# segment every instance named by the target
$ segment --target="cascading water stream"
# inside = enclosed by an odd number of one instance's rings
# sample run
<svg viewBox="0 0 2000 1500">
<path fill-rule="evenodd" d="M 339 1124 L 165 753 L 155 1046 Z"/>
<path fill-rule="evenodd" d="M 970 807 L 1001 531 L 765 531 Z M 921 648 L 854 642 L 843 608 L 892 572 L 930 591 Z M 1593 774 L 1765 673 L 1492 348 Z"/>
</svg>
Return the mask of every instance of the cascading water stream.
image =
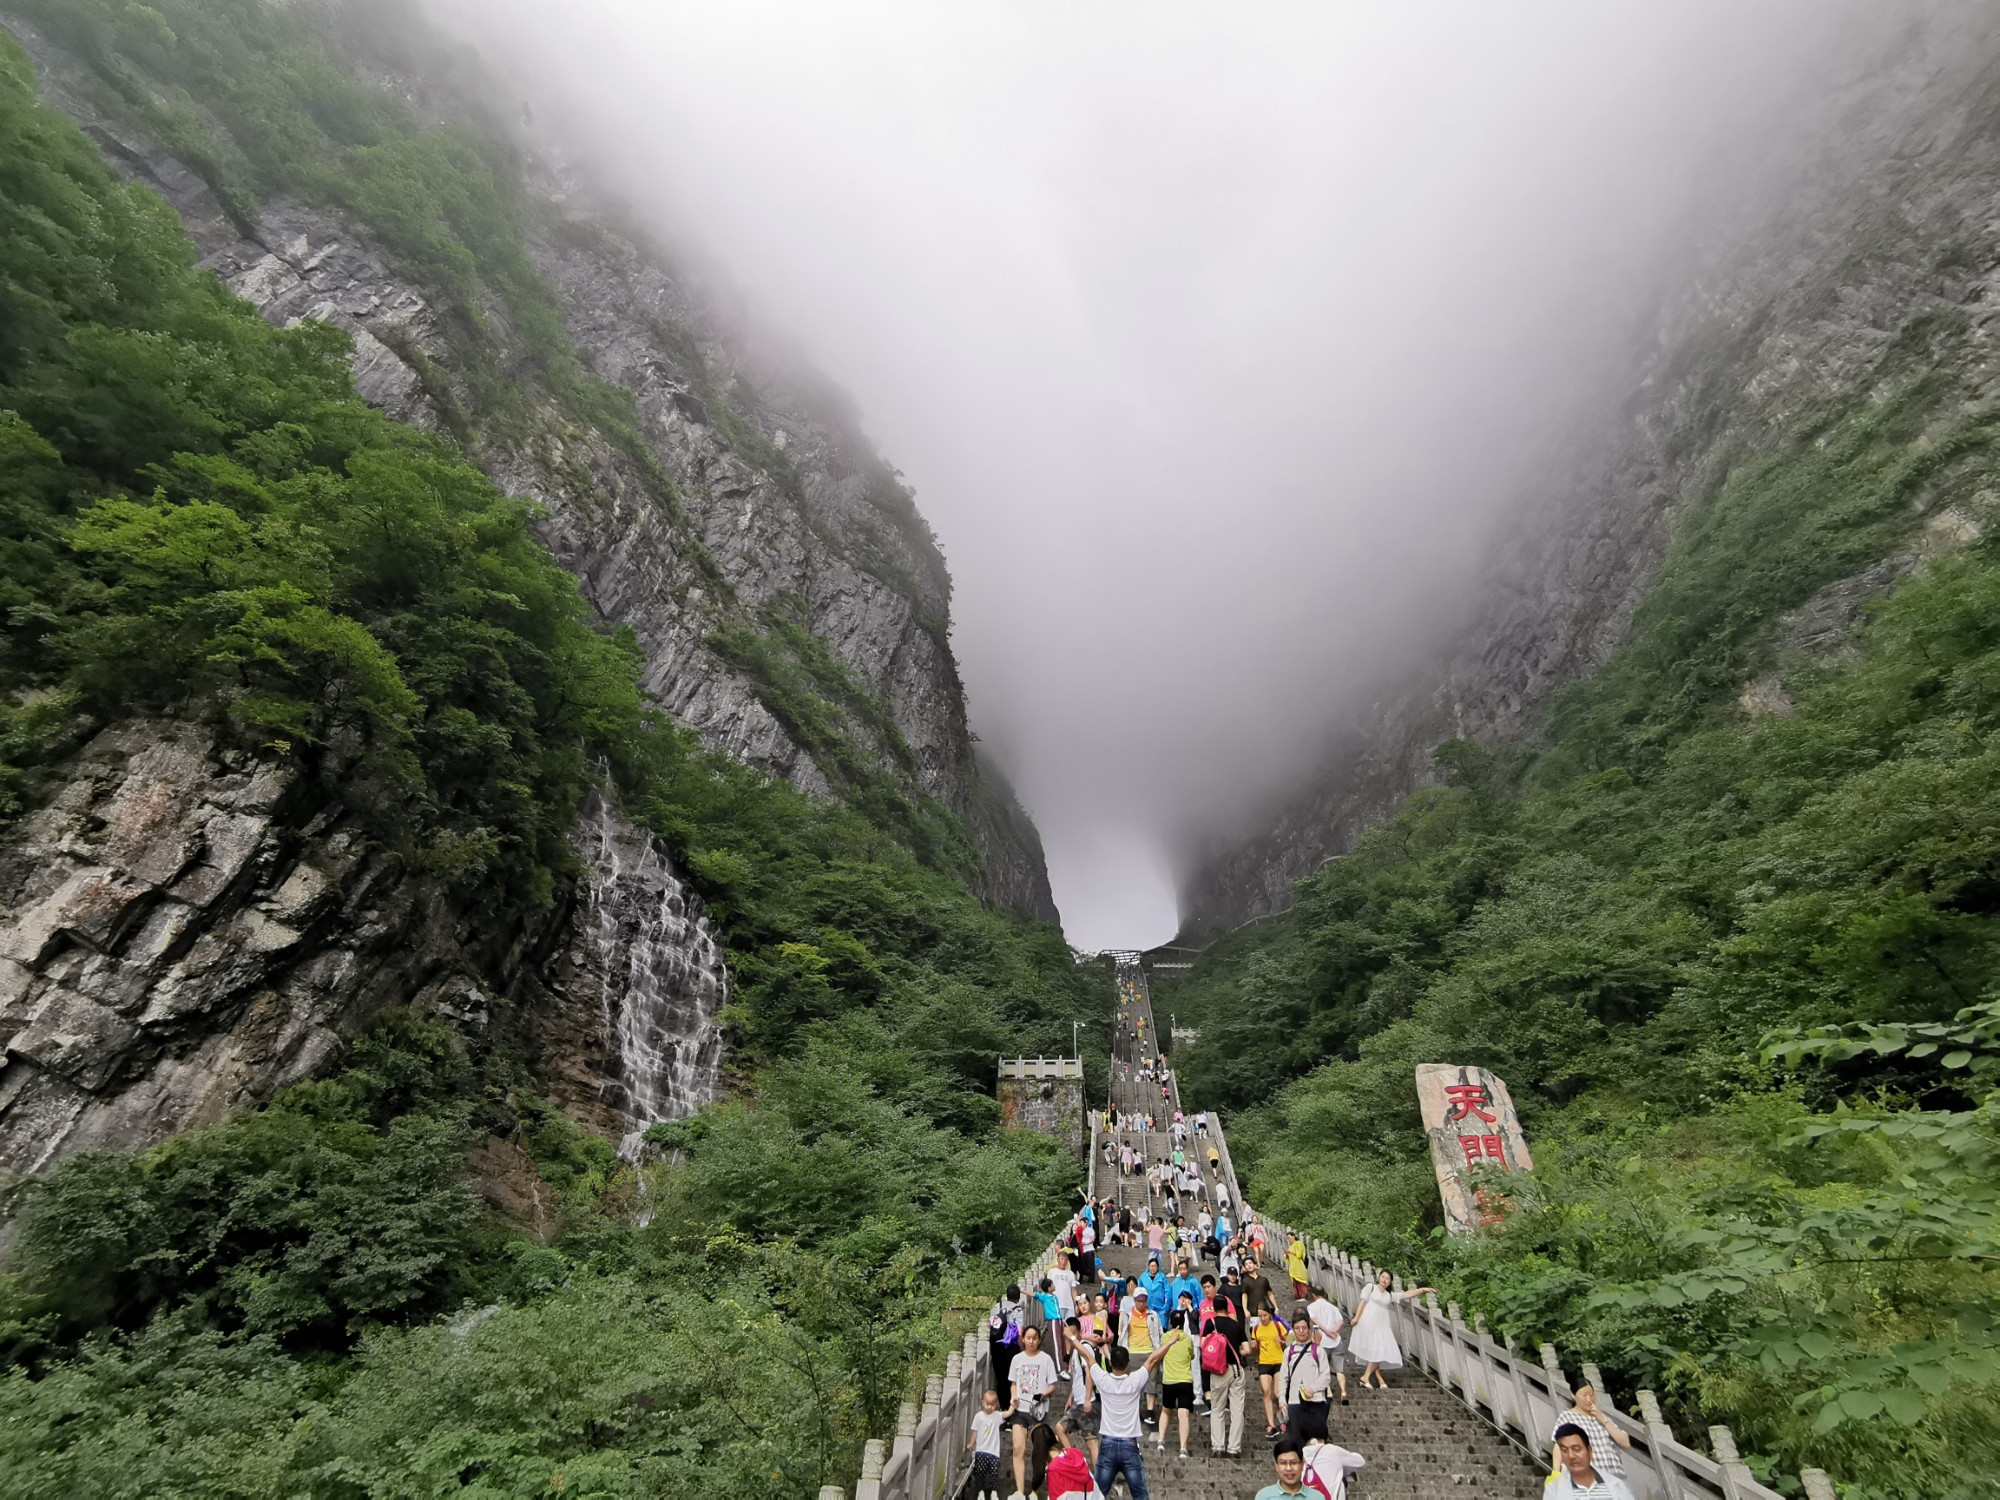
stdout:
<svg viewBox="0 0 2000 1500">
<path fill-rule="evenodd" d="M 724 1042 L 717 1017 L 728 995 L 728 978 L 721 948 L 697 898 L 673 870 L 655 838 L 621 818 L 609 798 L 599 794 L 588 814 L 586 852 L 591 870 L 586 931 L 597 968 L 604 1033 L 617 1042 L 616 1075 L 605 1079 L 604 1092 L 622 1091 L 624 1111 L 636 1124 L 621 1143 L 620 1156 L 637 1159 L 647 1125 L 687 1115 L 716 1096 Z"/>
</svg>

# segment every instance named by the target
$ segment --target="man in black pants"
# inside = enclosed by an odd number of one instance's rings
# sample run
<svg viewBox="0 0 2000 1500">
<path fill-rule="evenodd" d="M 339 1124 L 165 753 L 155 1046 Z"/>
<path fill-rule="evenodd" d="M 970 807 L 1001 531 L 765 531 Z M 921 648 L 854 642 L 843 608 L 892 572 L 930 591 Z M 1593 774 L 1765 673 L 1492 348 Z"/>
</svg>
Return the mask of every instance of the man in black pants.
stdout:
<svg viewBox="0 0 2000 1500">
<path fill-rule="evenodd" d="M 1287 1411 L 1286 1437 L 1302 1444 L 1309 1440 L 1330 1441 L 1328 1429 L 1330 1370 L 1326 1354 L 1315 1341 L 1310 1320 L 1301 1314 L 1291 1324 L 1292 1341 L 1286 1350 L 1280 1373 L 1281 1398 Z"/>
</svg>

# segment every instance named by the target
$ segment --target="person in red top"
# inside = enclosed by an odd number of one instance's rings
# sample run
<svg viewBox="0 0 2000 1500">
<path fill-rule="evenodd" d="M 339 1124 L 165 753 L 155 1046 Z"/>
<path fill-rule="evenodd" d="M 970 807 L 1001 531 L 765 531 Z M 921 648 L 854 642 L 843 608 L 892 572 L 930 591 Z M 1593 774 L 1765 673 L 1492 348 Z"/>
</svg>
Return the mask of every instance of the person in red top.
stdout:
<svg viewBox="0 0 2000 1500">
<path fill-rule="evenodd" d="M 1063 1500 L 1071 1495 L 1088 1498 L 1094 1486 L 1093 1471 L 1083 1450 L 1073 1444 L 1066 1416 L 1053 1425 L 1054 1440 L 1059 1451 L 1050 1456 L 1044 1490 L 1047 1500 Z"/>
</svg>

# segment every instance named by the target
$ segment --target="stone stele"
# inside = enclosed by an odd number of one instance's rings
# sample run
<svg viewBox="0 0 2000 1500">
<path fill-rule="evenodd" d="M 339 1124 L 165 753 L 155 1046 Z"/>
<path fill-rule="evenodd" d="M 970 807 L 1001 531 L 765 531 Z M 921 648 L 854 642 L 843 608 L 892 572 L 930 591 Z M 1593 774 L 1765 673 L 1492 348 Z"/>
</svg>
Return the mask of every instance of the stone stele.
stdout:
<svg viewBox="0 0 2000 1500">
<path fill-rule="evenodd" d="M 1416 1086 L 1448 1229 L 1455 1234 L 1470 1233 L 1505 1216 L 1510 1196 L 1502 1179 L 1507 1174 L 1532 1170 L 1533 1162 L 1507 1087 L 1499 1077 L 1479 1067 L 1426 1063 L 1416 1068 Z"/>
</svg>

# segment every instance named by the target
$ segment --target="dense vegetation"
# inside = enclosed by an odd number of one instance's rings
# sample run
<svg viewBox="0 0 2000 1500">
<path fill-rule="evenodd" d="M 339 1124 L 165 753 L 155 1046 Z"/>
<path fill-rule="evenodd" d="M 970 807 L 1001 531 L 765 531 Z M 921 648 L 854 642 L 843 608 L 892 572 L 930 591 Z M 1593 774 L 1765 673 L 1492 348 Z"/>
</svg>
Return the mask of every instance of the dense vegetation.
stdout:
<svg viewBox="0 0 2000 1500">
<path fill-rule="evenodd" d="M 1524 1341 L 1553 1340 L 1571 1364 L 1594 1358 L 1620 1388 L 1657 1387 L 1684 1428 L 1726 1419 L 1767 1466 L 1823 1465 L 1861 1498 L 1991 1495 L 2000 1466 L 1996 1048 L 2000 1030 L 2000 542 L 1982 539 L 1937 557 L 1870 612 L 1852 661 L 1787 658 L 1781 615 L 1904 543 L 1931 515 L 1935 537 L 1980 521 L 2000 464 L 1996 415 L 1963 400 L 1946 373 L 1974 365 L 1962 323 L 1927 316 L 1895 342 L 1867 396 L 1822 416 L 1780 451 L 1748 456 L 1684 520 L 1623 652 L 1558 701 L 1538 751 L 1441 747 L 1448 786 L 1418 794 L 1352 852 L 1300 884 L 1290 913 L 1223 938 L 1165 1002 L 1203 1030 L 1181 1065 L 1192 1098 L 1248 1107 L 1231 1132 L 1254 1201 L 1352 1251 L 1447 1287 Z M 1445 1240 L 1411 1073 L 1428 1061 L 1485 1065 L 1507 1079 L 1521 1107 L 1538 1168 L 1509 1224 L 1470 1243 Z M 1783 669 L 1796 711 L 1754 718 L 1737 700 L 1748 676 Z"/>
<path fill-rule="evenodd" d="M 173 213 L 147 190 L 121 185 L 70 122 L 38 103 L 26 56 L 0 35 L 0 817 L 31 803 L 65 750 L 96 725 L 139 712 L 202 717 L 240 746 L 298 762 L 418 868 L 505 921 L 574 876 L 567 836 L 582 793 L 608 770 L 625 804 L 682 858 L 723 926 L 737 988 L 730 1013 L 740 1099 L 656 1132 L 662 1151 L 641 1174 L 539 1099 L 504 1023 L 472 1045 L 425 1019 L 394 1012 L 326 1077 L 288 1089 L 268 1107 L 138 1153 L 81 1156 L 13 1190 L 14 1235 L 0 1280 L 0 1471 L 24 1494 L 800 1494 L 850 1476 L 860 1438 L 884 1430 L 920 1356 L 950 1341 L 1002 1274 L 1043 1243 L 1073 1186 L 1074 1163 L 1045 1140 L 1001 1131 L 989 1081 L 998 1051 L 1066 1048 L 1071 1018 L 1109 1010 L 1109 976 L 1076 965 L 1055 929 L 982 910 L 954 876 L 898 840 L 894 821 L 823 804 L 713 755 L 643 706 L 630 642 L 590 621 L 575 584 L 533 540 L 530 509 L 496 491 L 453 443 L 398 427 L 356 399 L 337 330 L 273 329 L 201 271 Z M 384 203 L 476 200 L 480 169 L 462 160 L 422 186 L 386 184 Z M 515 1169 L 539 1207 L 532 1220 L 498 1218 L 481 1198 Z M 268 86 L 271 115 L 321 97 L 307 59 Z M 78 5 L 66 13 L 151 27 L 161 10 Z M 253 30 L 275 7 L 218 5 Z M 342 158 L 365 178 L 368 145 Z"/>
<path fill-rule="evenodd" d="M 195 171 L 246 235 L 255 231 L 259 202 L 280 196 L 313 204 L 367 230 L 424 289 L 450 357 L 439 362 L 415 346 L 401 348 L 450 433 L 475 454 L 488 443 L 531 448 L 591 431 L 621 450 L 699 577 L 716 617 L 713 645 L 820 764 L 848 801 L 935 867 L 962 874 L 977 860 L 947 813 L 924 794 L 893 723 L 788 616 L 756 617 L 744 608 L 688 518 L 679 487 L 643 439 L 630 393 L 595 376 L 567 336 L 554 289 L 537 270 L 531 244 L 601 239 L 596 221 L 563 216 L 527 187 L 517 151 L 490 115 L 491 84 L 468 53 L 422 23 L 401 0 L 343 0 L 335 6 L 290 7 L 249 0 L 21 0 L 16 7 L 89 67 L 92 101 Z M 928 602 L 950 588 L 928 527 L 893 471 L 856 443 L 870 509 L 840 534 L 801 512 L 817 541 L 913 599 L 919 624 L 945 644 L 948 630 Z M 649 322 L 655 348 L 696 390 L 715 431 L 794 504 L 803 500 L 803 481 L 789 458 L 753 418 L 761 396 L 739 373 L 722 386 L 687 329 Z M 842 397 L 803 375 L 810 405 L 851 428 Z M 400 93 L 361 77 L 381 70 L 418 81 L 424 118 Z"/>
</svg>

